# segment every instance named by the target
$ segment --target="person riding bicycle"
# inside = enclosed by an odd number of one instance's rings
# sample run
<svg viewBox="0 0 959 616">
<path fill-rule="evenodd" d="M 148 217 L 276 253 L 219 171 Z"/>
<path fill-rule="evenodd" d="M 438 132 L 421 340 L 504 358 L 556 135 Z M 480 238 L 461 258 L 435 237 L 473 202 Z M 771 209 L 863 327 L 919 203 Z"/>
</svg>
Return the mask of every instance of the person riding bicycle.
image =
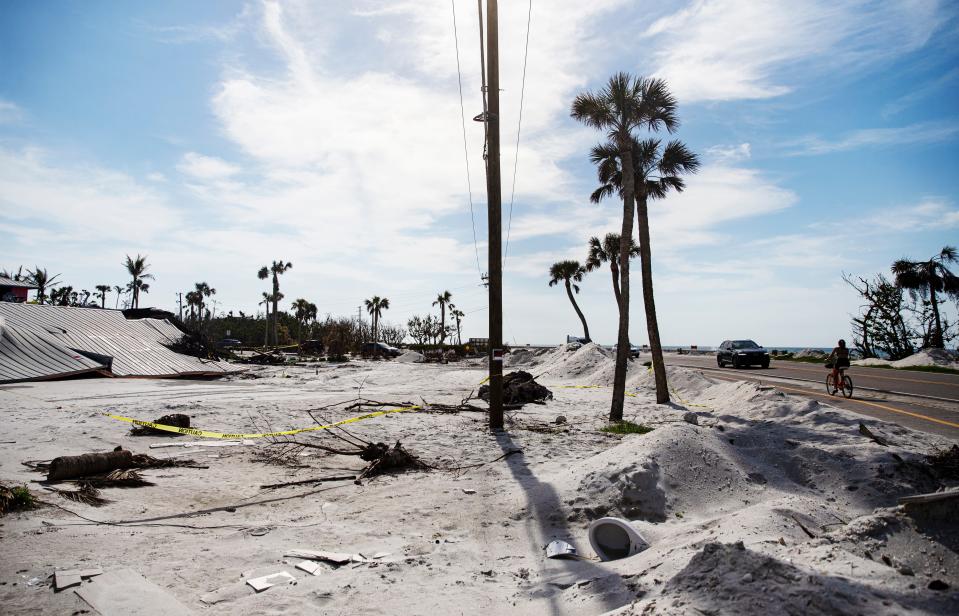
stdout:
<svg viewBox="0 0 959 616">
<path fill-rule="evenodd" d="M 841 384 L 840 370 L 850 367 L 849 354 L 849 350 L 844 339 L 839 339 L 837 348 L 836 346 L 827 358 L 826 367 L 832 369 L 832 374 L 834 386 L 832 393 L 835 394 Z"/>
</svg>

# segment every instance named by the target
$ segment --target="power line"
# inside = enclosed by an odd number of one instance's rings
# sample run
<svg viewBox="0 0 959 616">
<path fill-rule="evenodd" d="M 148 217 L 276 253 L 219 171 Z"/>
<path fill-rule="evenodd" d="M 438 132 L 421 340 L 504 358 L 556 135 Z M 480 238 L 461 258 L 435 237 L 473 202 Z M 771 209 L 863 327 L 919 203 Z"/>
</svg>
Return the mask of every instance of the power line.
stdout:
<svg viewBox="0 0 959 616">
<path fill-rule="evenodd" d="M 468 190 L 471 219 L 473 239 L 477 270 L 480 277 L 482 277 L 482 272 L 478 252 L 478 244 L 475 223 L 474 206 L 472 197 L 471 180 L 467 139 L 467 134 L 465 120 L 465 110 L 463 96 L 462 78 L 459 55 L 458 42 L 458 31 L 456 21 L 455 0 L 451 0 L 451 5 L 453 18 L 454 36 L 458 77 L 460 106 L 461 106 L 461 118 L 464 148 L 464 154 L 466 166 L 466 175 Z"/>
<path fill-rule="evenodd" d="M 506 241 L 504 253 L 504 266 L 508 256 L 508 252 L 510 237 L 512 216 L 516 182 L 521 131 L 524 104 L 525 90 L 525 83 L 527 68 L 528 51 L 531 17 L 532 0 L 529 0 L 528 16 L 523 67 L 520 104 L 515 153 L 511 195 L 509 209 L 508 224 Z"/>
</svg>

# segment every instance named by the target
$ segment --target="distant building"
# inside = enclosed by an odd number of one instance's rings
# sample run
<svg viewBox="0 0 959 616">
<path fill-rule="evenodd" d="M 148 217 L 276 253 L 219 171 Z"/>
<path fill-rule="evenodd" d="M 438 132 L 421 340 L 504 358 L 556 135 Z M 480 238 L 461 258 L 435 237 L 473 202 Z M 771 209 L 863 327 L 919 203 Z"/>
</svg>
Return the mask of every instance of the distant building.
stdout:
<svg viewBox="0 0 959 616">
<path fill-rule="evenodd" d="M 0 276 L 0 301 L 11 302 L 26 302 L 28 299 L 28 291 L 35 290 L 39 287 L 24 280 L 16 280 L 6 277 Z"/>
</svg>

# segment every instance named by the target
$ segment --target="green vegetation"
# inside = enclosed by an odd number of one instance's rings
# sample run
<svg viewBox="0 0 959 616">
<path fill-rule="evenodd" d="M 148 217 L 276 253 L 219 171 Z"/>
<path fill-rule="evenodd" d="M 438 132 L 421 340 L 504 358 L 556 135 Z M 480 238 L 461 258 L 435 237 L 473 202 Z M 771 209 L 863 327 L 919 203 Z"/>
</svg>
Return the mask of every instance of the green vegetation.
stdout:
<svg viewBox="0 0 959 616">
<path fill-rule="evenodd" d="M 615 422 L 601 428 L 600 431 L 607 433 L 624 435 L 631 434 L 646 434 L 652 431 L 654 428 L 640 424 L 638 424 L 625 420 L 623 421 Z"/>
<path fill-rule="evenodd" d="M 9 512 L 36 508 L 38 505 L 36 498 L 32 495 L 26 486 L 20 486 L 8 487 L 0 484 L 0 515 L 4 515 Z"/>
</svg>

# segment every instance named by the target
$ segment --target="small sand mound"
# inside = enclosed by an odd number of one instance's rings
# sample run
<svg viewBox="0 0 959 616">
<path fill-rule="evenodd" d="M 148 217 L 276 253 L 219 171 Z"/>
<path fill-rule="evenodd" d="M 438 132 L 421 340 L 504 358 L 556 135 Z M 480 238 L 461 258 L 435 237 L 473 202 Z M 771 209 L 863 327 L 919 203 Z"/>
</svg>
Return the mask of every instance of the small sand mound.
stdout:
<svg viewBox="0 0 959 616">
<path fill-rule="evenodd" d="M 891 363 L 892 366 L 899 368 L 917 366 L 935 366 L 959 369 L 959 355 L 956 351 L 941 349 L 924 349 L 908 357 Z"/>
<path fill-rule="evenodd" d="M 424 357 L 422 354 L 412 350 L 409 350 L 401 355 L 395 358 L 395 361 L 403 363 L 418 363 L 423 361 Z"/>
</svg>

